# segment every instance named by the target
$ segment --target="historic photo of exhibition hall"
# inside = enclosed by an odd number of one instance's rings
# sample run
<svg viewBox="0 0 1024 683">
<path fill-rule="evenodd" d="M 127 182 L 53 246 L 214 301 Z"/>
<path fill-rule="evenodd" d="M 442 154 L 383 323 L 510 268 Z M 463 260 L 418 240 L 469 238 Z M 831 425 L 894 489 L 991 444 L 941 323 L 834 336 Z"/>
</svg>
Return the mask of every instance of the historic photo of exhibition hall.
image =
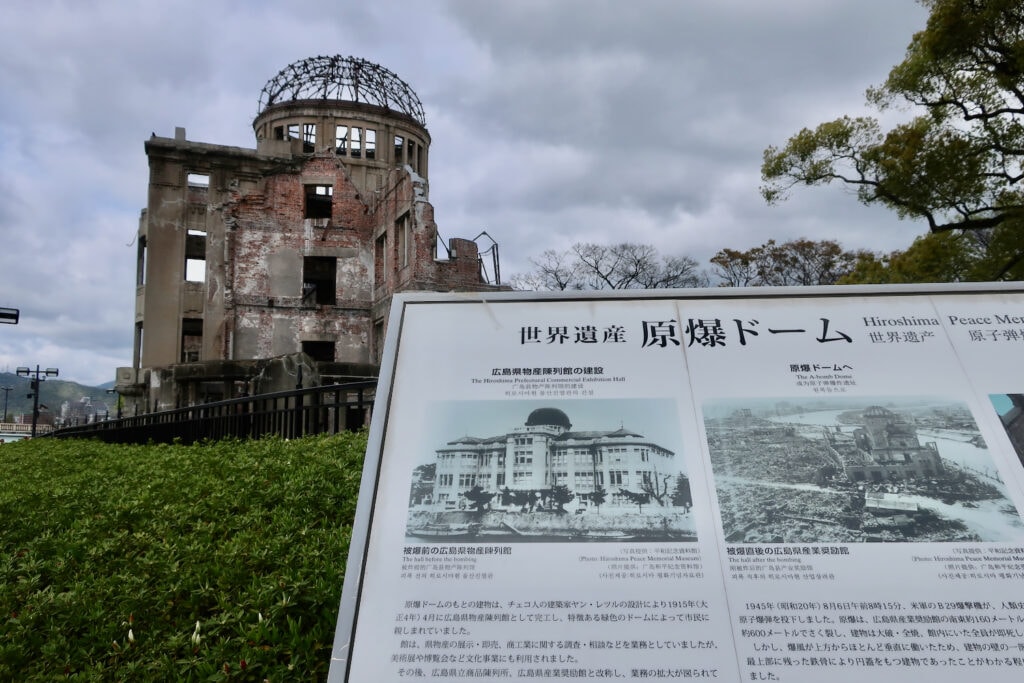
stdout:
<svg viewBox="0 0 1024 683">
<path fill-rule="evenodd" d="M 1024 526 L 969 408 L 962 402 L 932 398 L 883 398 L 865 399 L 831 397 L 816 399 L 733 399 L 708 402 L 704 407 L 705 428 L 725 540 L 736 543 L 895 542 L 1020 541 L 1024 536 Z"/>
<path fill-rule="evenodd" d="M 448 441 L 427 455 L 413 471 L 406 536 L 409 540 L 426 543 L 449 542 L 477 543 L 562 542 L 696 541 L 690 486 L 680 454 L 628 426 L 630 419 L 655 424 L 650 414 L 662 410 L 674 418 L 661 423 L 661 431 L 678 430 L 672 401 L 558 401 L 537 407 L 526 401 L 498 401 L 488 405 L 489 425 L 507 425 L 489 433 L 445 437 Z M 452 414 L 481 409 L 479 405 L 441 408 Z M 619 426 L 596 424 L 603 420 L 612 420 Z M 573 420 L 578 420 L 586 427 L 574 429 Z"/>
</svg>

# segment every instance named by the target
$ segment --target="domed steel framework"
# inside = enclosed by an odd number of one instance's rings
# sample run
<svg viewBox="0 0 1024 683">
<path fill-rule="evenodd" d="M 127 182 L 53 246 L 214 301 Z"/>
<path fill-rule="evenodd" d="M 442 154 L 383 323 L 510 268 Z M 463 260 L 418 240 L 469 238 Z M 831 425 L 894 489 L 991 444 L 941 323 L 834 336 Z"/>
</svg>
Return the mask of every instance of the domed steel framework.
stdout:
<svg viewBox="0 0 1024 683">
<path fill-rule="evenodd" d="M 281 71 L 265 85 L 261 92 L 258 114 L 262 114 L 267 108 L 277 104 L 300 100 L 338 100 L 369 104 L 406 114 L 425 128 L 425 117 L 421 102 L 410 86 L 388 69 L 363 59 L 338 56 L 318 56 L 293 63 Z"/>
</svg>

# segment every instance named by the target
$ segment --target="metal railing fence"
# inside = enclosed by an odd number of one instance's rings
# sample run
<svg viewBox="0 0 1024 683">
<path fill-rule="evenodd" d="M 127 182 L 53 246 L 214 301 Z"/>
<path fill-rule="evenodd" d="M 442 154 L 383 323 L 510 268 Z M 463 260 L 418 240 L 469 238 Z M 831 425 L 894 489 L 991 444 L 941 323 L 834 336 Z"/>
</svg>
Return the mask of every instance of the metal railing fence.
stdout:
<svg viewBox="0 0 1024 683">
<path fill-rule="evenodd" d="M 274 435 L 291 438 L 315 434 L 356 430 L 368 424 L 376 387 L 375 380 L 300 389 L 225 400 L 170 410 L 62 428 L 50 433 L 49 438 L 95 438 L 110 443 L 190 443 L 228 438 L 246 439 Z"/>
</svg>

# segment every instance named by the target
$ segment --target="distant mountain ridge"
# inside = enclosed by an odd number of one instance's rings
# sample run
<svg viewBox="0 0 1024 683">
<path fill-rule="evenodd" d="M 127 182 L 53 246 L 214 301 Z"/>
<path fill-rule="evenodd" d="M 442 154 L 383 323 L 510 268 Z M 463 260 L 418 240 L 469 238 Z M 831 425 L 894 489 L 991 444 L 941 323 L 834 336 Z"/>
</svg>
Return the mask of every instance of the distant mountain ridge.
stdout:
<svg viewBox="0 0 1024 683">
<path fill-rule="evenodd" d="M 116 414 L 118 395 L 107 391 L 113 387 L 113 381 L 99 386 L 89 386 L 70 381 L 62 380 L 58 377 L 50 377 L 40 383 L 40 404 L 46 406 L 52 414 L 59 416 L 62 404 L 66 401 L 71 403 L 80 402 L 83 397 L 88 397 L 96 411 L 102 414 L 108 411 L 112 415 Z M 31 415 L 34 399 L 26 397 L 31 391 L 29 377 L 22 377 L 10 372 L 0 372 L 0 387 L 12 387 L 10 392 L 0 392 L 0 420 L 2 416 L 5 393 L 7 397 L 7 405 L 8 421 L 14 421 L 14 415 Z"/>
</svg>

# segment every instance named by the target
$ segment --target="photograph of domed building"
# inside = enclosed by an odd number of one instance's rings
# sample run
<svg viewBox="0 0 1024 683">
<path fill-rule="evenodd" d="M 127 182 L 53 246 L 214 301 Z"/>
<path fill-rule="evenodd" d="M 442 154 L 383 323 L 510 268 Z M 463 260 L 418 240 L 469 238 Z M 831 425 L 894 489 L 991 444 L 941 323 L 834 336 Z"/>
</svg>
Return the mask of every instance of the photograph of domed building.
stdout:
<svg viewBox="0 0 1024 683">
<path fill-rule="evenodd" d="M 1024 524 L 969 407 L 963 402 L 935 397 L 817 398 L 804 399 L 760 398 L 711 401 L 704 406 L 705 429 L 718 500 L 723 535 L 727 542 L 752 543 L 1021 541 L 1024 537 Z"/>
<path fill-rule="evenodd" d="M 879 482 L 917 478 L 940 477 L 944 475 L 944 467 L 935 442 L 921 443 L 916 427 L 904 417 L 881 406 L 870 406 L 861 413 L 862 426 L 854 429 L 854 448 L 844 449 L 845 457 L 840 458 L 846 477 L 855 482 L 870 481 Z"/>
<path fill-rule="evenodd" d="M 577 401 L 577 412 L 546 404 L 521 413 L 518 420 L 497 433 L 466 434 L 450 439 L 435 449 L 429 461 L 416 468 L 410 494 L 410 536 L 439 536 L 448 540 L 461 534 L 476 540 L 490 536 L 516 540 L 544 538 L 548 540 L 690 540 L 695 537 L 689 514 L 693 504 L 688 477 L 680 455 L 654 438 L 626 426 L 629 420 L 595 429 L 595 415 L 587 415 L 586 401 Z M 626 401 L 617 401 L 623 415 L 639 412 Z M 573 422 L 582 418 L 588 422 L 582 430 Z"/>
<path fill-rule="evenodd" d="M 995 394 L 989 396 L 999 416 L 1001 422 L 1022 466 L 1024 466 L 1024 394 Z"/>
<path fill-rule="evenodd" d="M 593 492 L 602 487 L 609 491 L 607 504 L 613 506 L 634 505 L 624 491 L 639 493 L 654 490 L 654 485 L 668 477 L 673 479 L 676 471 L 675 454 L 641 435 L 624 428 L 604 431 L 573 431 L 570 419 L 561 409 L 544 407 L 532 411 L 523 424 L 503 434 L 479 438 L 467 436 L 456 439 L 437 450 L 437 466 L 433 499 L 440 506 L 450 508 L 457 504 L 463 492 L 477 485 L 486 491 L 515 490 L 539 490 L 564 485 L 576 494 L 577 507 L 593 505 Z"/>
</svg>

